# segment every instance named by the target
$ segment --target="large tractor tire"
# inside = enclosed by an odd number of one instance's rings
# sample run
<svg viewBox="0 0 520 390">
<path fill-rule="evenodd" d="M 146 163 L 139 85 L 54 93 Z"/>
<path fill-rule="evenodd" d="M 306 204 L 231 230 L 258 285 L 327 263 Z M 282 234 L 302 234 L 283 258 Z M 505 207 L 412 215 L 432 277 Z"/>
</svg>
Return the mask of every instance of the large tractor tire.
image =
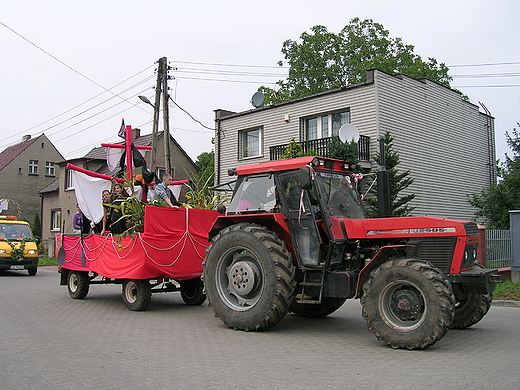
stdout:
<svg viewBox="0 0 520 390">
<path fill-rule="evenodd" d="M 463 329 L 471 326 L 479 322 L 487 313 L 491 305 L 492 299 L 492 294 L 488 294 L 466 293 L 455 288 L 455 296 L 456 300 L 455 309 L 455 316 L 451 328 L 458 329 Z M 483 265 L 476 263 L 472 269 L 484 269 Z"/>
<path fill-rule="evenodd" d="M 123 300 L 128 309 L 132 311 L 141 311 L 146 310 L 150 302 L 151 298 L 151 287 L 150 282 L 146 279 L 132 279 L 128 280 L 123 280 L 122 293 Z"/>
<path fill-rule="evenodd" d="M 374 270 L 367 281 L 363 286 L 363 294 L 361 298 L 361 303 L 363 307 L 363 315 L 370 331 L 374 333 L 380 342 L 385 343 L 394 348 L 421 349 L 434 344 L 444 337 L 453 320 L 455 300 L 451 287 L 440 270 L 436 269 L 431 263 L 413 258 L 398 258 L 384 263 Z"/>
<path fill-rule="evenodd" d="M 67 277 L 67 283 L 69 295 L 74 299 L 84 299 L 87 295 L 89 291 L 90 284 L 90 280 L 87 272 L 81 271 L 69 271 Z"/>
<path fill-rule="evenodd" d="M 340 308 L 345 302 L 347 298 L 336 298 L 326 297 L 322 299 L 321 304 L 313 304 L 297 303 L 295 300 L 291 305 L 289 311 L 297 316 L 301 317 L 316 318 L 322 318 L 327 316 L 331 314 Z"/>
<path fill-rule="evenodd" d="M 181 296 L 186 305 L 190 305 L 197 306 L 202 304 L 207 299 L 203 291 L 203 281 L 199 278 L 194 278 L 180 281 L 181 292 Z"/>
<path fill-rule="evenodd" d="M 273 232 L 262 226 L 249 223 L 241 223 L 229 227 L 223 230 L 215 237 L 203 263 L 204 269 L 203 277 L 207 298 L 217 317 L 221 319 L 226 325 L 236 329 L 247 330 L 265 330 L 275 325 L 286 315 L 292 302 L 295 285 L 295 270 L 289 253 L 284 243 Z"/>
</svg>

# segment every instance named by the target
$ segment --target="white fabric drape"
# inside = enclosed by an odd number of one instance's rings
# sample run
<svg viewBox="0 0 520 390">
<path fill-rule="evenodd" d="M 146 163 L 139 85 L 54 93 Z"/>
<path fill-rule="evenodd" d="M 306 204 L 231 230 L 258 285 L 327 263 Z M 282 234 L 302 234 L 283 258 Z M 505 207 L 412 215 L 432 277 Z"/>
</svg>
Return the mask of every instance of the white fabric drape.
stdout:
<svg viewBox="0 0 520 390">
<path fill-rule="evenodd" d="M 108 180 L 92 177 L 78 171 L 72 170 L 76 197 L 79 207 L 85 216 L 94 224 L 100 222 L 103 216 L 103 209 L 101 196 L 104 189 L 110 191 L 111 187 L 111 182 Z"/>
</svg>

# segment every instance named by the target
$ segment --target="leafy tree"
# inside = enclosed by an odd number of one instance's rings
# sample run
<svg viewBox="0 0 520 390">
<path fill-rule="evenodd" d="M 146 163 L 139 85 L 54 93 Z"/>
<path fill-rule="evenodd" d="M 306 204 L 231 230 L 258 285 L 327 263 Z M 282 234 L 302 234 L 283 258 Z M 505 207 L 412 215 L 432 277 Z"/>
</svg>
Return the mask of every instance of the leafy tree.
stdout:
<svg viewBox="0 0 520 390">
<path fill-rule="evenodd" d="M 199 169 L 199 177 L 201 182 L 206 182 L 209 177 L 213 178 L 214 172 L 214 151 L 209 152 L 204 152 L 197 156 L 196 165 Z"/>
<path fill-rule="evenodd" d="M 502 229 L 506 230 L 510 228 L 510 221 L 509 210 L 516 210 L 520 209 L 520 136 L 518 128 L 514 128 L 512 134 L 506 133 L 506 139 L 509 146 L 513 152 L 513 157 L 506 156 L 506 160 L 498 169 L 501 181 L 486 191 L 482 191 L 478 194 L 469 195 L 469 203 L 477 209 L 474 217 L 483 217 L 487 226 L 493 229 Z"/>
<path fill-rule="evenodd" d="M 41 237 L 41 220 L 38 212 L 34 216 L 33 222 L 31 226 L 32 228 L 33 235 L 36 237 Z"/>
<path fill-rule="evenodd" d="M 400 173 L 397 167 L 400 162 L 400 158 L 398 152 L 393 149 L 393 144 L 394 138 L 387 130 L 382 138 L 385 145 L 385 166 L 390 175 L 391 203 L 391 216 L 397 217 L 411 216 L 415 208 L 408 205 L 416 196 L 416 194 L 412 194 L 400 196 L 400 192 L 407 188 L 412 184 L 414 180 L 410 175 L 410 169 Z M 365 201 L 369 207 L 367 211 L 370 217 L 377 217 L 378 213 L 377 188 L 377 183 L 372 187 L 371 192 L 375 197 L 366 198 Z M 379 152 L 375 155 L 374 160 L 381 165 L 381 156 Z"/>
<path fill-rule="evenodd" d="M 303 31 L 299 41 L 287 40 L 283 43 L 282 50 L 285 60 L 277 62 L 281 66 L 286 62 L 290 66 L 288 78 L 277 82 L 278 86 L 277 90 L 266 87 L 258 88 L 266 96 L 265 104 L 270 104 L 305 96 L 315 93 L 364 81 L 366 77 L 366 70 L 375 68 L 391 74 L 401 73 L 417 79 L 425 78 L 449 87 L 452 77 L 448 74 L 449 68 L 443 63 L 438 63 L 436 59 L 430 57 L 426 62 L 414 52 L 414 46 L 403 43 L 401 38 L 392 38 L 382 25 L 369 19 L 365 20 L 354 18 L 337 34 L 328 31 L 326 27 L 317 25 L 310 29 L 310 33 Z"/>
</svg>

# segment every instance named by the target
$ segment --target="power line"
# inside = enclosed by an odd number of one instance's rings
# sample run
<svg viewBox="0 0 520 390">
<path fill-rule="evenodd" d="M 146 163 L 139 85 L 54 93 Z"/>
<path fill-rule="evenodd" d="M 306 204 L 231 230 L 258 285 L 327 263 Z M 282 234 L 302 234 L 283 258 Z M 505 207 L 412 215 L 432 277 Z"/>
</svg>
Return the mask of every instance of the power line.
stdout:
<svg viewBox="0 0 520 390">
<path fill-rule="evenodd" d="M 452 65 L 448 65 L 448 68 L 459 67 L 472 67 L 487 66 L 491 66 L 510 65 L 516 65 L 520 64 L 520 62 L 499 62 L 497 63 L 493 63 L 473 64 L 466 64 Z"/>
</svg>

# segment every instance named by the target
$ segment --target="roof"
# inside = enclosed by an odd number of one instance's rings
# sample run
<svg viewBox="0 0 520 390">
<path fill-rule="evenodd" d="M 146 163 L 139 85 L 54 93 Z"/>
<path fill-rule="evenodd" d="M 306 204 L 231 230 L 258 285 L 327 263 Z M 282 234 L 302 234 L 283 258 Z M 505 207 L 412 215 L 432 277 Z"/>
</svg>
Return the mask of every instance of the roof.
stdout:
<svg viewBox="0 0 520 390">
<path fill-rule="evenodd" d="M 4 169 L 8 165 L 17 157 L 22 153 L 29 147 L 39 138 L 44 135 L 43 134 L 35 138 L 31 138 L 27 140 L 8 147 L 0 153 L 0 170 Z"/>
<path fill-rule="evenodd" d="M 45 193 L 54 192 L 59 190 L 59 177 L 58 177 L 48 185 L 38 192 L 41 193 Z"/>
</svg>

